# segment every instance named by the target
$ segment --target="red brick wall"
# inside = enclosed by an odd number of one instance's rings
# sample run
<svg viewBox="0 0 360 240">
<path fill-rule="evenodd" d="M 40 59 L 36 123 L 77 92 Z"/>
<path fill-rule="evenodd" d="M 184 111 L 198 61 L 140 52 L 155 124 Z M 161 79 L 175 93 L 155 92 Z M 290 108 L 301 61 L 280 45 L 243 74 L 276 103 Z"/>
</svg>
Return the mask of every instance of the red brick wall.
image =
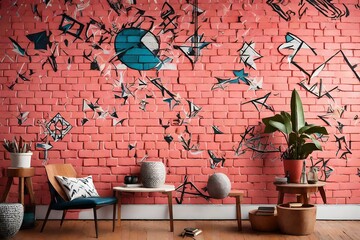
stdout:
<svg viewBox="0 0 360 240">
<path fill-rule="evenodd" d="M 149 160 L 161 159 L 167 166 L 167 181 L 179 187 L 185 175 L 200 189 L 206 185 L 208 176 L 215 172 L 222 172 L 228 175 L 234 188 L 245 190 L 244 203 L 276 203 L 277 194 L 273 185 L 274 177 L 283 175 L 282 164 L 277 154 L 259 154 L 243 146 L 245 153 L 238 156 L 234 153 L 247 126 L 256 126 L 255 133 L 263 131 L 258 124 L 262 118 L 273 114 L 269 109 L 259 106 L 259 112 L 249 101 L 271 93 L 266 103 L 276 111 L 289 110 L 291 90 L 296 88 L 302 97 L 308 121 L 326 126 L 330 134 L 323 151 L 313 155 L 315 160 L 324 158 L 333 171 L 327 181 L 326 191 L 329 203 L 360 203 L 359 119 L 360 71 L 356 64 L 360 64 L 360 11 L 358 1 L 336 2 L 332 20 L 331 13 L 322 13 L 308 2 L 302 7 L 294 2 L 278 6 L 286 12 L 292 11 L 287 22 L 264 1 L 220 1 L 200 0 L 197 6 L 205 12 L 198 16 L 199 35 L 204 34 L 202 41 L 211 43 L 202 49 L 196 63 L 192 64 L 176 46 L 182 46 L 194 32 L 192 20 L 192 6 L 183 1 L 169 1 L 175 12 L 177 28 L 165 33 L 160 32 L 162 1 L 136 1 L 136 5 L 124 0 L 124 8 L 117 15 L 105 0 L 92 0 L 90 5 L 86 6 L 87 1 L 50 1 L 48 5 L 37 0 L 37 13 L 33 11 L 34 1 L 18 0 L 14 6 L 8 1 L 1 1 L 0 62 L 1 98 L 0 139 L 21 136 L 35 144 L 43 142 L 46 132 L 43 127 L 58 113 L 72 125 L 72 130 L 56 143 L 49 135 L 48 140 L 54 147 L 48 151 L 48 163 L 72 163 L 80 175 L 93 175 L 96 187 L 101 195 L 110 195 L 112 187 L 121 184 L 125 175 L 138 174 L 139 168 L 137 162 L 147 154 Z M 109 62 L 115 55 L 114 42 L 117 31 L 127 27 L 139 16 L 137 8 L 145 11 L 139 27 L 147 30 L 153 24 L 151 32 L 160 38 L 160 50 L 158 54 L 162 60 L 168 57 L 172 58 L 171 69 L 139 71 L 125 66 L 115 57 L 114 65 Z M 329 59 L 323 70 L 311 79 L 310 86 L 321 81 L 327 90 L 336 89 L 330 93 L 332 98 L 325 96 L 318 98 L 297 84 L 304 80 L 310 80 L 308 76 L 287 60 L 292 50 L 278 50 L 279 46 L 285 43 L 285 35 L 290 32 L 316 51 L 316 56 L 308 49 L 302 49 L 293 60 L 309 74 Z M 49 199 L 43 162 L 44 153 L 39 149 L 34 149 L 32 164 L 36 169 L 36 175 L 33 179 L 37 204 L 49 204 Z M 254 81 L 263 82 L 261 91 L 249 90 L 249 86 L 242 82 L 211 90 L 218 78 L 236 78 L 233 71 L 243 69 L 249 74 L 248 78 Z M 59 28 L 63 12 L 85 25 L 78 39 L 68 33 L 64 34 Z M 255 50 L 263 57 L 254 61 L 257 69 L 247 67 L 241 59 L 239 51 L 245 43 L 255 43 Z M 179 97 L 179 105 L 170 109 L 161 92 L 150 80 L 159 77 L 164 87 Z M 45 50 L 34 49 L 34 44 L 25 35 L 45 31 L 53 45 Z M 191 145 L 198 144 L 203 153 L 195 155 L 185 150 L 178 139 L 181 134 L 187 136 L 185 125 L 192 136 Z M 202 108 L 198 114 L 180 126 L 175 123 L 178 112 L 183 119 L 189 111 L 187 100 Z M 162 195 L 152 194 L 124 200 L 135 203 L 166 203 Z M 10 165 L 9 155 L 1 147 L 0 158 L 0 190 L 4 189 L 5 182 L 4 169 Z M 107 31 L 96 29 L 88 30 L 88 37 L 92 32 L 96 36 L 86 43 L 86 26 L 91 19 L 102 21 Z M 215 155 L 226 159 L 224 166 L 211 169 L 207 150 L 211 150 Z M 102 118 L 92 111 L 83 112 L 84 99 L 101 107 L 106 116 Z M 121 95 L 121 86 L 114 87 L 119 80 L 126 84 L 131 92 L 125 104 L 123 99 L 114 98 L 114 94 Z M 185 195 L 183 203 L 208 203 L 203 198 Z M 10 36 L 27 52 L 22 56 L 14 51 Z M 21 112 L 29 112 L 28 119 L 19 126 L 17 117 Z M 124 119 L 123 123 L 113 126 L 113 119 L 110 115 L 115 108 L 118 115 L 117 121 Z M 96 57 L 101 71 L 90 69 L 90 62 Z M 57 72 L 47 60 L 53 54 L 56 58 Z M 101 49 L 92 47 L 93 43 L 98 43 L 101 35 L 107 38 L 100 45 Z M 346 138 L 339 151 L 335 136 Z M 276 145 L 284 141 L 270 135 L 270 141 Z M 170 145 L 163 139 L 168 133 L 174 138 Z M 171 124 L 166 130 L 160 125 L 159 119 Z M 214 135 L 213 125 L 217 126 L 224 134 Z M 327 115 L 330 127 L 317 115 Z M 142 98 L 148 102 L 144 111 L 140 109 Z M 342 133 L 336 128 L 338 121 L 344 125 Z M 342 157 L 346 143 L 351 152 Z M 145 88 L 139 87 L 139 79 L 148 83 Z M 15 187 L 11 192 L 10 199 L 16 201 Z M 336 110 L 346 108 L 341 117 Z M 136 147 L 128 151 L 128 145 L 136 143 Z M 23 81 L 18 74 L 25 76 L 30 81 Z M 81 121 L 85 116 L 89 121 L 82 125 Z M 333 114 L 328 113 L 329 108 L 335 109 Z M 83 58 L 84 51 L 90 60 Z M 126 7 L 133 7 L 126 14 Z M 299 11 L 304 14 L 299 20 Z M 154 97 L 146 99 L 146 94 Z M 231 201 L 225 198 L 224 203 Z"/>
</svg>

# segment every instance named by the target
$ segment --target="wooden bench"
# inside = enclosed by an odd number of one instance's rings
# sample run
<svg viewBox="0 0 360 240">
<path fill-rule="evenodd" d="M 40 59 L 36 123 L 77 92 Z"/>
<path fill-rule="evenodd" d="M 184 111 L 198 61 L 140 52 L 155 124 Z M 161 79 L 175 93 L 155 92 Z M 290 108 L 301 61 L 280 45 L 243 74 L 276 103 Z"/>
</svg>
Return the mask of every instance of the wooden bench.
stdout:
<svg viewBox="0 0 360 240">
<path fill-rule="evenodd" d="M 229 194 L 227 195 L 230 197 L 234 197 L 236 200 L 236 215 L 238 226 L 238 231 L 242 231 L 241 214 L 241 201 L 243 196 L 243 192 L 239 190 L 231 190 Z"/>
</svg>

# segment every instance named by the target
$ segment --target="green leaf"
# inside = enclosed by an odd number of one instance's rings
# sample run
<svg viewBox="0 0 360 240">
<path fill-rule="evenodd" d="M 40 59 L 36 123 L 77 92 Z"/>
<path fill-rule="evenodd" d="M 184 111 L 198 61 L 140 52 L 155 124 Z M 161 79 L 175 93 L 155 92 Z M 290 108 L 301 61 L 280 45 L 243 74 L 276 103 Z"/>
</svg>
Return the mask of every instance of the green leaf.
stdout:
<svg viewBox="0 0 360 240">
<path fill-rule="evenodd" d="M 305 127 L 305 120 L 302 102 L 300 97 L 296 90 L 294 89 L 292 93 L 291 100 L 291 115 L 292 127 L 293 131 L 298 132 L 304 125 Z"/>
<path fill-rule="evenodd" d="M 285 126 L 286 130 L 286 134 L 290 134 L 292 130 L 292 128 L 291 117 L 289 113 L 282 111 L 281 112 L 281 116 L 283 120 L 283 122 Z"/>
<path fill-rule="evenodd" d="M 301 128 L 299 131 L 300 134 L 304 133 L 309 134 L 319 134 L 328 135 L 328 133 L 325 127 L 318 126 L 311 124 L 312 125 L 307 125 Z"/>
<path fill-rule="evenodd" d="M 301 157 L 305 159 L 306 158 L 314 151 L 317 150 L 322 150 L 320 149 L 319 149 L 317 145 L 313 143 L 308 143 L 304 144 L 301 148 L 301 153 L 302 153 Z"/>
<path fill-rule="evenodd" d="M 262 119 L 263 123 L 265 124 L 265 128 L 264 132 L 266 133 L 270 133 L 274 132 L 278 130 L 280 131 L 279 129 L 275 127 L 271 124 L 270 125 L 270 121 L 274 121 L 278 122 L 283 123 L 283 119 L 282 119 L 281 115 L 277 114 L 274 116 Z"/>
</svg>

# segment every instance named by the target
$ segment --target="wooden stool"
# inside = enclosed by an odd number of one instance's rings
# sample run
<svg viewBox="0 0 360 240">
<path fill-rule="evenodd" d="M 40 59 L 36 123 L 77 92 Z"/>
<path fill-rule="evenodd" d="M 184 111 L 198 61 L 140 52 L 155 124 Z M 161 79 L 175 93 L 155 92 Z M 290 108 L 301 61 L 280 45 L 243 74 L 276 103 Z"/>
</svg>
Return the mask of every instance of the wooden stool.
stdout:
<svg viewBox="0 0 360 240">
<path fill-rule="evenodd" d="M 230 197 L 235 197 L 236 201 L 236 214 L 238 225 L 238 231 L 242 231 L 241 214 L 241 201 L 243 196 L 243 192 L 238 190 L 231 190 L 229 194 L 227 195 Z"/>
<path fill-rule="evenodd" d="M 31 167 L 29 168 L 14 168 L 10 167 L 6 169 L 6 174 L 8 178 L 4 193 L 3 194 L 0 200 L 0 202 L 5 202 L 11 187 L 13 180 L 14 176 L 19 178 L 19 194 L 18 201 L 24 205 L 25 186 L 26 186 L 30 197 L 30 201 L 31 205 L 34 205 L 35 203 L 33 188 L 31 177 L 35 175 L 35 169 Z"/>
</svg>

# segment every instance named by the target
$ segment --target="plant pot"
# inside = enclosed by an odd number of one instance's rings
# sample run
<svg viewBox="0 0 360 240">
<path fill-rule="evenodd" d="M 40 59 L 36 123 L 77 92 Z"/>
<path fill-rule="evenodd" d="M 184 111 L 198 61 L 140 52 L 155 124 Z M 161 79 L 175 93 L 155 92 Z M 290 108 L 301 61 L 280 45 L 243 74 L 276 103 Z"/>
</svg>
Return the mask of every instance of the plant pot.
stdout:
<svg viewBox="0 0 360 240">
<path fill-rule="evenodd" d="M 290 183 L 300 183 L 301 175 L 302 174 L 303 162 L 306 161 L 302 159 L 298 160 L 293 160 L 283 159 L 284 173 L 285 175 L 289 174 L 290 178 Z"/>
<path fill-rule="evenodd" d="M 32 152 L 29 152 L 25 153 L 10 153 L 11 165 L 12 167 L 19 168 L 30 168 L 31 166 L 31 157 L 33 153 Z"/>
<path fill-rule="evenodd" d="M 23 205 L 19 203 L 0 203 L 0 239 L 4 239 L 9 238 L 15 235 L 19 230 L 23 221 L 24 209 Z"/>
<path fill-rule="evenodd" d="M 286 234 L 295 235 L 308 235 L 313 233 L 316 221 L 316 206 L 311 204 L 304 205 L 301 207 L 294 207 L 290 208 L 288 204 L 281 204 L 277 206 L 277 212 L 278 224 L 281 231 Z"/>
<path fill-rule="evenodd" d="M 151 188 L 156 188 L 161 186 L 165 183 L 166 175 L 165 167 L 163 163 L 161 162 L 142 162 L 141 164 L 140 173 L 141 181 L 144 187 Z"/>
<path fill-rule="evenodd" d="M 251 210 L 249 213 L 249 220 L 251 224 L 251 226 L 254 231 L 269 232 L 273 232 L 278 230 L 278 225 L 277 216 L 276 212 L 274 215 L 256 215 L 257 210 Z"/>
</svg>

